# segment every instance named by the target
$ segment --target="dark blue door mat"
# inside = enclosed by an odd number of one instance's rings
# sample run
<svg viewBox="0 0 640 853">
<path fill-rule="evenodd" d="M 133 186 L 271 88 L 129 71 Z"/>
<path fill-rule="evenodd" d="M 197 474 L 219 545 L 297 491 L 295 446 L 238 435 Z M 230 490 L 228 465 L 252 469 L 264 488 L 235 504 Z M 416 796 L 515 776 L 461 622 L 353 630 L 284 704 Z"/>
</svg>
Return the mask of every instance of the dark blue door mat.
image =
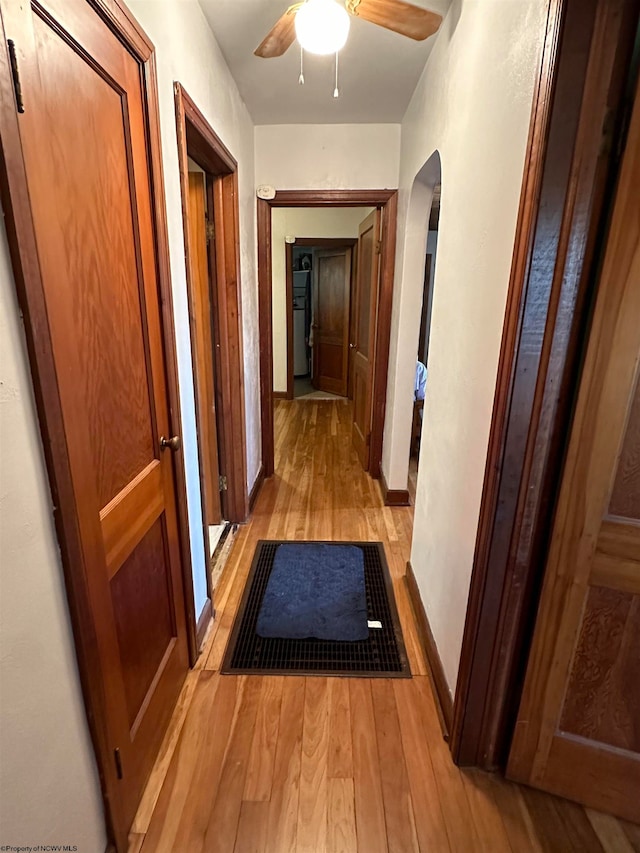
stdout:
<svg viewBox="0 0 640 853">
<path fill-rule="evenodd" d="M 347 544 L 293 543 L 281 544 L 276 550 L 271 571 L 262 601 L 256 625 L 256 633 L 263 638 L 332 640 L 337 641 L 364 641 L 369 635 L 363 554 L 361 548 Z"/>
<path fill-rule="evenodd" d="M 250 673 L 340 675 L 375 677 L 411 677 L 408 664 L 390 576 L 382 542 L 300 542 L 263 540 L 258 542 L 249 576 L 226 651 L 221 672 L 227 674 Z M 328 607 L 325 599 L 312 606 L 319 586 L 318 567 L 330 554 L 326 549 L 335 549 L 337 556 L 330 561 L 338 570 L 341 560 L 360 556 L 364 570 L 364 597 L 366 604 L 366 615 L 360 611 L 358 572 L 353 570 L 351 581 L 346 584 L 337 577 L 338 571 L 326 570 L 324 589 L 339 597 L 342 586 L 347 600 Z M 278 602 L 286 586 L 286 575 L 291 576 L 290 558 L 299 563 L 300 579 L 290 585 L 289 601 L 278 607 Z M 328 639 L 329 636 L 353 636 L 355 639 Z M 305 549 L 312 556 L 303 558 Z M 306 620 L 301 612 L 306 609 Z M 286 633 L 287 637 L 274 635 Z"/>
</svg>

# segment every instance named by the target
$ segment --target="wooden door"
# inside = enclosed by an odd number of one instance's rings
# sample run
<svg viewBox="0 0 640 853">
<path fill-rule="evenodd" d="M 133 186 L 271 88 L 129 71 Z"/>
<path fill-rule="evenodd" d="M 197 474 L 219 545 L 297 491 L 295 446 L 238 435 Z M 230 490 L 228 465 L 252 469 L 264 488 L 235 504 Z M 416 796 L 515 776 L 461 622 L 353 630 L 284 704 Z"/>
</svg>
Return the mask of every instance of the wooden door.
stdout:
<svg viewBox="0 0 640 853">
<path fill-rule="evenodd" d="M 313 293 L 314 305 L 313 363 L 313 378 L 312 383 L 316 389 L 343 396 L 347 395 L 349 356 L 349 325 L 352 252 L 351 248 L 316 251 L 314 257 Z"/>
<path fill-rule="evenodd" d="M 352 438 L 354 446 L 365 470 L 369 469 L 372 411 L 373 373 L 374 369 L 379 285 L 380 251 L 380 210 L 376 208 L 361 224 L 359 228 L 356 298 L 355 334 L 351 349 L 353 384 L 353 423 Z"/>
<path fill-rule="evenodd" d="M 37 348 L 40 334 L 51 348 L 50 373 L 40 381 L 56 384 L 58 412 L 44 410 L 45 434 L 63 436 L 48 452 L 65 485 L 57 510 L 62 519 L 58 528 L 71 532 L 78 545 L 78 562 L 67 565 L 67 575 L 81 574 L 88 602 L 82 625 L 89 625 L 90 639 L 77 639 L 80 659 L 98 659 L 101 681 L 92 701 L 100 708 L 99 752 L 111 758 L 100 768 L 119 849 L 126 849 L 126 836 L 188 668 L 184 602 L 176 511 L 173 451 L 160 443 L 171 436 L 158 287 L 146 108 L 141 65 L 85 0 L 47 0 L 46 6 L 1 0 L 5 34 L 16 43 L 25 111 L 16 117 L 28 192 L 28 211 L 18 223 L 18 237 L 35 241 L 31 268 L 24 273 L 40 288 L 42 311 L 31 331 Z M 178 436 L 171 444 L 178 453 Z"/>
<path fill-rule="evenodd" d="M 640 103 L 637 98 L 623 163 L 563 478 L 525 685 L 508 767 L 509 777 L 634 821 L 640 821 L 640 209 Z"/>
<path fill-rule="evenodd" d="M 209 268 L 207 252 L 205 174 L 201 172 L 189 172 L 189 258 L 193 308 L 194 365 L 198 417 L 198 433 L 203 480 L 206 524 L 211 525 L 219 524 L 222 520 L 219 481 L 219 467 L 215 396 L 215 377 L 213 357 L 213 341 Z"/>
</svg>

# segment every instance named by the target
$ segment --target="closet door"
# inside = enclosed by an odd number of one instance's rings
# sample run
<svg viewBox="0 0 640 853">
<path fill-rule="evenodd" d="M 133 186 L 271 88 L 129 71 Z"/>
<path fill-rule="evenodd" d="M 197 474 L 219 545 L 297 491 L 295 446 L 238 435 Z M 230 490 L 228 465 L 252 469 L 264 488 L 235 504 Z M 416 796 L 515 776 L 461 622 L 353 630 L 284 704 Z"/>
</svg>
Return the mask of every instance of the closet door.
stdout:
<svg viewBox="0 0 640 853">
<path fill-rule="evenodd" d="M 348 248 L 316 251 L 314 265 L 314 319 L 313 352 L 314 358 L 313 385 L 319 390 L 343 396 L 347 396 L 347 388 L 349 357 L 349 328 L 352 250 Z"/>
<path fill-rule="evenodd" d="M 19 247 L 34 246 L 30 267 L 17 268 L 24 279 L 39 376 L 48 404 L 41 407 L 44 434 L 55 482 L 56 513 L 72 590 L 81 589 L 87 600 L 76 608 L 76 642 L 80 660 L 96 662 L 82 673 L 91 684 L 91 700 L 101 719 L 93 720 L 102 757 L 101 773 L 119 849 L 125 850 L 128 832 L 188 667 L 181 561 L 177 526 L 174 454 L 180 452 L 180 438 L 171 434 L 157 273 L 158 262 L 152 208 L 147 109 L 142 66 L 86 0 L 47 0 L 41 4 L 0 0 L 5 35 L 15 43 L 25 110 L 13 116 L 25 171 L 12 166 L 12 196 Z"/>
<path fill-rule="evenodd" d="M 192 299 L 194 351 L 194 368 L 197 402 L 197 420 L 204 488 L 205 517 L 207 525 L 219 525 L 222 520 L 217 422 L 216 415 L 216 393 L 212 323 L 212 312 L 206 230 L 205 173 L 193 171 L 188 173 L 189 238 L 188 242 L 191 285 L 193 292 Z"/>
<path fill-rule="evenodd" d="M 352 351 L 353 399 L 353 420 L 352 441 L 364 469 L 369 470 L 372 417 L 373 379 L 378 303 L 380 260 L 379 248 L 381 217 L 380 209 L 376 209 L 359 225 L 358 260 L 354 338 Z"/>
</svg>

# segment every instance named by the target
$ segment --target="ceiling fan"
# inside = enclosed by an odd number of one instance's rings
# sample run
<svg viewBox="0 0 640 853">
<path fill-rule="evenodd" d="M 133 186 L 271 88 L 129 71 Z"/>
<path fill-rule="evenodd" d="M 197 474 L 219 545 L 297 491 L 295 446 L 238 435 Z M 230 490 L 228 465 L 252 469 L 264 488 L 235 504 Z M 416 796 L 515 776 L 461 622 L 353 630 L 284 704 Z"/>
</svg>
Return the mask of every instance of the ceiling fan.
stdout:
<svg viewBox="0 0 640 853">
<path fill-rule="evenodd" d="M 336 52 L 345 44 L 349 29 L 349 16 L 357 17 L 415 40 L 424 40 L 436 32 L 442 21 L 442 15 L 400 0 L 344 0 L 344 5 L 333 0 L 306 0 L 290 6 L 280 18 L 255 51 L 256 57 L 271 58 L 282 56 L 289 48 L 297 37 L 301 45 L 312 52 L 326 54 Z M 313 49 L 314 42 L 319 49 Z"/>
</svg>

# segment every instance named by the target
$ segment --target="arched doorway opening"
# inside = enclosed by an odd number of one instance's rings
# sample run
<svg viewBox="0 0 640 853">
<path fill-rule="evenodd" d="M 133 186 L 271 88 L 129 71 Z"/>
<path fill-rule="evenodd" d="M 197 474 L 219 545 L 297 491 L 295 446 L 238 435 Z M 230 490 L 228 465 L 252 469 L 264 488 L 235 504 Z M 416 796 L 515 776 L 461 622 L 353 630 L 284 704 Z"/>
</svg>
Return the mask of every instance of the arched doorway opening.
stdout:
<svg viewBox="0 0 640 853">
<path fill-rule="evenodd" d="M 408 285 L 412 299 L 412 314 L 414 321 L 410 350 L 413 356 L 411 371 L 413 379 L 410 397 L 407 402 L 406 432 L 403 444 L 407 467 L 407 488 L 411 502 L 415 503 L 418 484 L 418 476 L 422 428 L 428 403 L 428 355 L 433 306 L 439 222 L 442 188 L 442 172 L 439 152 L 435 150 L 417 174 L 412 188 L 407 215 L 406 228 L 407 239 L 404 262 L 404 278 Z"/>
</svg>

